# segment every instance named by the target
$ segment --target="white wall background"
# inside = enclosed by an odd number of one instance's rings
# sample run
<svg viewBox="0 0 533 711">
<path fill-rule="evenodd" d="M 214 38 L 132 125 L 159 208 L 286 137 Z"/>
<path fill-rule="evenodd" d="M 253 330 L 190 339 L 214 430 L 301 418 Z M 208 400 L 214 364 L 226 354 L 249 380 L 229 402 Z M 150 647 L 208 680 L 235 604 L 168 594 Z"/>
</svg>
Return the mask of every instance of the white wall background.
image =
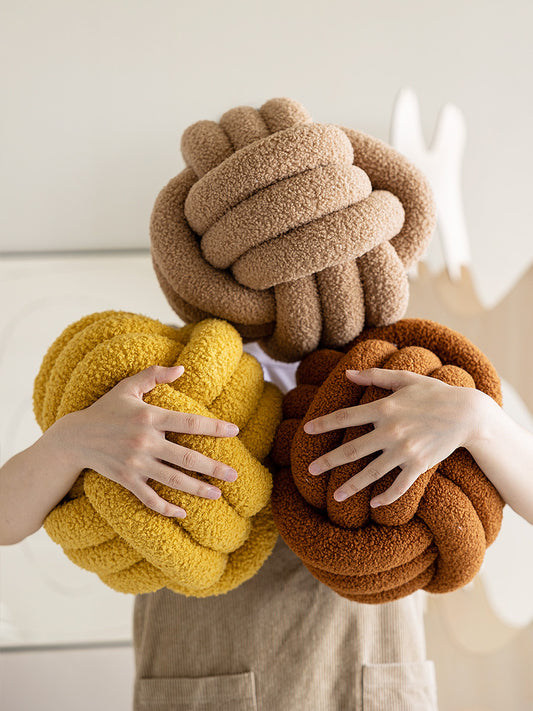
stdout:
<svg viewBox="0 0 533 711">
<path fill-rule="evenodd" d="M 376 0 L 364 3 L 357 0 L 271 0 L 267 3 L 239 0 L 187 2 L 172 0 L 0 0 L 0 196 L 0 252 L 26 254 L 32 261 L 36 252 L 149 248 L 148 224 L 153 202 L 160 188 L 185 166 L 178 149 L 183 129 L 198 119 L 216 120 L 231 107 L 246 104 L 257 107 L 273 96 L 288 96 L 301 102 L 317 121 L 355 127 L 388 141 L 392 104 L 400 88 L 411 85 L 419 96 L 426 139 L 430 143 L 438 111 L 445 102 L 454 102 L 465 115 L 468 132 L 463 179 L 463 196 L 473 260 L 472 273 L 485 305 L 499 301 L 533 262 L 531 188 L 533 84 L 531 80 L 533 5 L 529 0 Z M 96 655 L 96 650 L 15 652 L 14 646 L 0 654 L 0 694 L 6 709 L 83 709 L 71 694 L 61 693 L 67 664 L 71 686 L 80 689 L 87 708 L 127 709 L 130 703 L 131 651 L 128 647 Z M 112 301 L 96 308 L 138 308 Z M 16 300 L 6 297 L 0 309 L 15 308 Z M 14 262 L 7 260 L 1 273 L 5 276 Z M 442 711 L 464 711 L 463 707 L 449 705 Z M 63 323 L 72 321 L 72 302 Z M 117 682 L 108 688 L 105 672 Z M 13 376 L 2 370 L 0 382 Z M 495 702 L 487 711 L 503 711 Z M 50 322 L 54 339 L 60 330 Z M 152 317 L 166 319 L 163 309 Z M 85 302 L 79 316 L 88 312 Z"/>
<path fill-rule="evenodd" d="M 431 135 L 439 107 L 451 100 L 464 112 L 469 130 L 464 172 L 464 196 L 474 263 L 474 275 L 486 305 L 496 302 L 533 260 L 531 189 L 533 86 L 531 79 L 533 4 L 527 0 L 377 0 L 368 3 L 357 0 L 272 0 L 265 2 L 198 0 L 94 0 L 82 3 L 77 0 L 2 0 L 0 24 L 2 159 L 0 190 L 3 200 L 0 228 L 1 250 L 147 247 L 149 213 L 158 190 L 183 167 L 178 141 L 185 128 L 198 119 L 216 120 L 230 107 L 247 104 L 257 107 L 273 96 L 288 96 L 303 103 L 315 120 L 355 127 L 387 140 L 392 102 L 400 87 L 411 85 L 420 97 L 427 141 Z"/>
</svg>

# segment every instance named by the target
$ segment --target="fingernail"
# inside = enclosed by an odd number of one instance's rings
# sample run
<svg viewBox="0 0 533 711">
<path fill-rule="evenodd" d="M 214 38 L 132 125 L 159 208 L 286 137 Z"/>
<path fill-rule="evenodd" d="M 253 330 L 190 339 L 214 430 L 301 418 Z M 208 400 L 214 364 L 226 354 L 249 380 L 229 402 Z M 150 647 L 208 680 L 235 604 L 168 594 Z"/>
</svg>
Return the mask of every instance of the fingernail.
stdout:
<svg viewBox="0 0 533 711">
<path fill-rule="evenodd" d="M 209 489 L 208 494 L 208 498 L 213 499 L 217 499 L 221 496 L 221 492 L 218 488 L 214 487 L 213 487 Z"/>
<path fill-rule="evenodd" d="M 356 375 L 360 373 L 360 371 L 358 370 L 352 370 L 348 369 L 347 368 L 346 373 L 352 375 Z"/>
<path fill-rule="evenodd" d="M 382 504 L 377 500 L 374 499 L 370 501 L 370 506 L 373 508 L 379 507 Z"/>
<path fill-rule="evenodd" d="M 186 517 L 186 513 L 183 509 L 175 514 L 175 517 L 180 518 L 182 519 Z"/>
<path fill-rule="evenodd" d="M 348 494 L 343 491 L 338 491 L 334 493 L 334 499 L 339 502 L 341 502 L 347 499 L 348 498 Z"/>
<path fill-rule="evenodd" d="M 322 470 L 321 465 L 315 462 L 313 462 L 309 465 L 308 470 L 309 472 L 314 475 L 320 474 Z"/>
<path fill-rule="evenodd" d="M 304 431 L 307 433 L 313 433 L 314 429 L 314 426 L 312 422 L 307 422 L 304 426 Z"/>
<path fill-rule="evenodd" d="M 234 470 L 232 469 L 228 469 L 225 476 L 226 481 L 230 482 L 234 482 L 238 477 L 238 473 Z"/>
<path fill-rule="evenodd" d="M 226 430 L 229 436 L 236 436 L 239 432 L 239 427 L 234 424 L 230 424 L 226 426 Z"/>
</svg>

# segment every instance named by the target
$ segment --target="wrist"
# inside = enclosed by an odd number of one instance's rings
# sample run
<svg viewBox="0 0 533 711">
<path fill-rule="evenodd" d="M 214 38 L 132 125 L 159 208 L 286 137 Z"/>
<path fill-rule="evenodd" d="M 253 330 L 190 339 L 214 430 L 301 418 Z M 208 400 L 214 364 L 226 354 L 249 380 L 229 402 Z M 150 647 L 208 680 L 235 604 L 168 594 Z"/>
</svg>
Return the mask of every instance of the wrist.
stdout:
<svg viewBox="0 0 533 711">
<path fill-rule="evenodd" d="M 465 440 L 464 447 L 469 450 L 472 455 L 481 448 L 486 447 L 488 443 L 494 440 L 497 428 L 496 423 L 501 409 L 497 403 L 487 394 L 477 389 L 465 388 L 466 394 L 470 404 L 470 425 L 467 436 Z"/>
<path fill-rule="evenodd" d="M 81 460 L 76 438 L 76 434 L 80 426 L 77 416 L 80 413 L 74 412 L 62 417 L 48 428 L 37 443 L 44 463 L 50 463 L 56 471 L 59 469 L 64 472 L 67 477 L 71 473 L 73 483 L 86 465 Z"/>
</svg>

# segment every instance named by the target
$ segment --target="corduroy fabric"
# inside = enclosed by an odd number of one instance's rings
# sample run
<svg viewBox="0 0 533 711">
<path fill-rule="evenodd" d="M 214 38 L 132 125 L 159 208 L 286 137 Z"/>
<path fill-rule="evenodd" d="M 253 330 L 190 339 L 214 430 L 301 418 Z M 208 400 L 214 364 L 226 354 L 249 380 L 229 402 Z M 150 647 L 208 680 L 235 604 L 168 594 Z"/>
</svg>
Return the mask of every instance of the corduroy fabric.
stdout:
<svg viewBox="0 0 533 711">
<path fill-rule="evenodd" d="M 260 463 L 266 458 L 281 414 L 281 394 L 276 387 L 263 381 L 261 366 L 253 356 L 243 353 L 241 337 L 229 323 L 212 319 L 176 330 L 156 320 L 125 312 L 109 311 L 90 315 L 69 326 L 47 351 L 34 386 L 34 410 L 43 432 L 63 415 L 86 408 L 124 379 L 154 364 L 166 366 L 184 365 L 184 374 L 173 383 L 158 385 L 143 397 L 146 402 L 166 409 L 226 419 L 240 426 L 239 437 L 223 438 L 167 433 L 167 439 L 200 452 L 213 459 L 228 464 L 239 472 L 237 481 L 230 483 L 192 472 L 192 476 L 217 484 L 223 494 L 217 501 L 194 496 L 149 479 L 152 488 L 165 499 L 186 509 L 186 519 L 163 516 L 144 505 L 134 494 L 121 485 L 87 468 L 83 471 L 67 496 L 48 514 L 43 527 L 73 562 L 98 574 L 102 581 L 119 592 L 140 593 L 166 587 L 183 595 L 206 596 L 228 592 L 256 573 L 273 549 L 277 536 L 269 505 L 272 482 L 270 471 Z"/>
<path fill-rule="evenodd" d="M 136 667 L 134 711 L 272 711 L 384 711 L 437 711 L 435 670 L 433 662 L 426 660 L 423 620 L 424 593 L 420 590 L 407 598 L 376 606 L 364 605 L 344 599 L 310 575 L 303 564 L 279 537 L 274 551 L 255 577 L 227 595 L 201 600 L 172 595 L 165 589 L 135 597 L 133 635 Z M 246 351 L 256 356 L 263 368 L 265 379 L 274 382 L 284 392 L 293 387 L 296 365 L 274 362 L 255 343 L 244 346 Z"/>
<path fill-rule="evenodd" d="M 367 388 L 354 384 L 345 377 L 346 369 L 361 370 L 374 367 L 412 371 L 434 377 L 451 385 L 479 388 L 501 405 L 500 383 L 495 370 L 486 357 L 465 337 L 437 323 L 416 319 L 405 319 L 390 326 L 366 330 L 347 348 L 347 352 L 317 351 L 302 361 L 297 372 L 297 387 L 284 397 L 284 419 L 277 431 L 272 456 L 281 468 L 275 478 L 272 503 L 275 520 L 283 538 L 316 577 L 344 597 L 362 602 L 381 603 L 408 595 L 419 588 L 432 592 L 446 592 L 464 586 L 479 571 L 486 547 L 494 541 L 501 525 L 503 500 L 468 452 L 462 447 L 420 476 L 404 495 L 391 504 L 373 509 L 369 506 L 370 499 L 386 490 L 393 482 L 400 469 L 394 470 L 343 502 L 334 501 L 333 492 L 371 462 L 377 455 L 365 457 L 317 476 L 309 474 L 308 465 L 319 456 L 371 430 L 371 424 L 314 435 L 307 435 L 302 428 L 305 422 L 341 408 L 374 401 L 391 393 L 373 386 Z"/>
<path fill-rule="evenodd" d="M 194 599 L 173 595 L 166 589 L 136 597 L 134 613 L 134 645 L 136 668 L 134 703 L 135 711 L 396 711 L 438 711 L 434 663 L 426 659 L 423 619 L 423 591 L 418 591 L 407 598 L 376 606 L 364 605 L 344 599 L 310 575 L 303 564 L 279 538 L 273 552 L 256 576 L 226 595 L 204 599 Z"/>
<path fill-rule="evenodd" d="M 426 248 L 435 223 L 434 202 L 427 182 L 417 169 L 385 143 L 352 129 L 314 122 L 303 106 L 289 98 L 274 98 L 257 110 L 241 106 L 227 111 L 218 122 L 201 120 L 185 129 L 180 146 L 187 166 L 158 195 L 151 217 L 152 265 L 170 305 L 187 322 L 195 322 L 211 315 L 229 320 L 245 338 L 260 339 L 261 346 L 270 356 L 283 361 L 296 361 L 319 346 L 340 347 L 356 337 L 366 325 L 387 325 L 404 316 L 408 298 L 407 269 L 414 264 Z"/>
</svg>

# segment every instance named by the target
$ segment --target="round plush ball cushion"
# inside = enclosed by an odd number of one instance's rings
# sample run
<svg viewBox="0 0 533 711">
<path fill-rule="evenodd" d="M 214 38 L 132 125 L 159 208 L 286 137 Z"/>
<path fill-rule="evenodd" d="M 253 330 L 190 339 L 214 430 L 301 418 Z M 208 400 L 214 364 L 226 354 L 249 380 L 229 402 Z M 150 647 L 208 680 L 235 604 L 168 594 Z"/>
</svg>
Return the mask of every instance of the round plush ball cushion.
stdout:
<svg viewBox="0 0 533 711">
<path fill-rule="evenodd" d="M 226 111 L 219 122 L 200 120 L 187 127 L 181 138 L 181 151 L 187 166 L 159 192 L 152 211 L 150 231 L 153 266 L 163 291 L 173 309 L 185 322 L 195 322 L 212 315 L 230 321 L 244 337 L 256 339 L 268 355 L 282 361 L 297 361 L 319 347 L 341 347 L 360 333 L 364 326 L 391 324 L 404 315 L 408 301 L 407 271 L 425 251 L 435 224 L 435 206 L 427 179 L 406 158 L 385 143 L 354 129 L 315 122 L 301 103 L 281 96 L 265 102 L 259 109 L 243 105 Z"/>
<path fill-rule="evenodd" d="M 167 409 L 223 419 L 239 425 L 238 437 L 222 438 L 167 432 L 167 439 L 234 467 L 239 475 L 235 482 L 226 482 L 189 471 L 190 475 L 217 485 L 223 493 L 217 501 L 194 496 L 149 479 L 148 483 L 162 498 L 187 510 L 185 519 L 164 516 L 147 507 L 129 489 L 90 469 L 84 469 L 69 493 L 44 520 L 44 529 L 74 563 L 98 574 L 102 581 L 117 591 L 129 593 L 150 592 L 165 587 L 183 594 L 201 597 L 228 592 L 255 574 L 272 550 L 278 535 L 270 511 L 271 473 L 262 463 L 269 451 L 281 414 L 281 393 L 273 385 L 264 382 L 260 363 L 242 350 L 241 337 L 228 322 L 211 319 L 178 330 L 138 314 L 110 311 L 90 315 L 67 327 L 46 353 L 34 387 L 34 412 L 43 432 L 62 416 L 88 407 L 122 380 L 154 364 L 165 366 L 184 365 L 184 374 L 173 383 L 158 385 L 143 397 L 146 403 Z"/>
<path fill-rule="evenodd" d="M 461 448 L 420 476 L 396 502 L 373 509 L 369 504 L 370 499 L 388 489 L 399 472 L 397 468 L 342 502 L 336 502 L 332 493 L 371 462 L 377 454 L 335 468 L 318 476 L 309 475 L 308 465 L 323 454 L 373 429 L 371 424 L 312 435 L 305 433 L 302 427 L 306 422 L 339 409 L 370 402 L 389 395 L 391 391 L 357 385 L 346 378 L 346 369 L 362 370 L 375 367 L 411 371 L 435 378 L 454 386 L 479 388 L 501 405 L 500 383 L 494 368 L 487 358 L 464 336 L 444 326 L 427 320 L 405 319 L 390 326 L 366 330 L 342 351 L 318 350 L 302 361 L 297 372 L 297 387 L 284 397 L 284 419 L 277 430 L 272 457 L 281 468 L 275 478 L 272 500 L 274 516 L 282 537 L 315 576 L 344 597 L 361 602 L 382 603 L 405 596 L 420 588 L 433 592 L 451 591 L 468 583 L 480 569 L 486 547 L 494 541 L 501 524 L 503 500 L 468 452 Z"/>
</svg>

